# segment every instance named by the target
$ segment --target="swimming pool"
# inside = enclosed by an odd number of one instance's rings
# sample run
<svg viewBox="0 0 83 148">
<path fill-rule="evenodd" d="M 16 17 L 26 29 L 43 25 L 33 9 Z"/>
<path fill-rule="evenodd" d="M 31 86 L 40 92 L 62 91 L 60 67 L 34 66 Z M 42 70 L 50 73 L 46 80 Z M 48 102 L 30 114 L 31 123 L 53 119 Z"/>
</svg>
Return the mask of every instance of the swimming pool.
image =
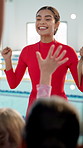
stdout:
<svg viewBox="0 0 83 148">
<path fill-rule="evenodd" d="M 30 94 L 31 88 L 31 84 L 30 80 L 23 80 L 21 83 L 16 89 L 12 90 L 10 89 L 6 80 L 7 79 L 1 79 L 0 82 L 0 107 L 9 107 L 15 109 L 20 112 L 23 117 L 27 116 L 26 115 L 26 111 L 28 104 L 28 99 Z M 79 113 L 80 117 L 80 120 L 83 121 L 83 93 L 80 92 L 77 88 L 74 90 L 70 90 L 70 85 L 72 85 L 72 83 L 66 83 L 65 86 L 65 90 L 68 97 L 69 102 L 73 104 L 77 109 Z M 79 144 L 82 144 L 83 142 L 83 136 L 80 136 L 79 140 L 78 141 Z M 74 83 L 73 85 L 75 85 Z"/>
<path fill-rule="evenodd" d="M 28 104 L 28 99 L 30 94 L 31 88 L 31 84 L 30 80 L 23 80 L 16 89 L 10 89 L 6 79 L 1 79 L 0 82 L 0 107 L 11 107 L 17 109 L 24 117 L 26 113 L 26 109 Z M 78 109 L 80 113 L 81 115 L 82 113 L 83 101 L 83 93 L 78 90 L 76 86 L 75 87 L 75 89 L 73 90 L 70 89 L 70 87 L 72 84 L 72 83 L 66 82 L 65 85 L 65 90 L 68 97 L 68 99 L 71 103 L 75 104 L 75 105 Z M 82 114 L 81 116 L 82 119 Z M 76 84 L 73 84 L 74 85 Z"/>
<path fill-rule="evenodd" d="M 28 79 L 27 77 L 27 73 L 25 73 L 25 75 L 22 81 L 16 89 L 12 89 L 12 90 L 10 89 L 6 79 L 4 71 L 3 72 L 4 67 L 3 58 L 1 61 L 0 79 L 0 107 L 9 107 L 15 109 L 20 112 L 23 117 L 27 116 L 26 115 L 26 111 L 28 104 L 28 99 L 30 94 L 31 88 L 31 83 L 28 75 Z M 65 91 L 68 97 L 69 102 L 73 104 L 77 109 L 79 113 L 80 117 L 80 120 L 83 121 L 83 93 L 79 91 L 75 84 L 71 75 L 69 71 L 66 78 L 65 87 Z M 79 143 L 83 143 L 83 137 L 81 137 L 80 136 Z M 16 64 L 14 62 L 14 69 Z"/>
</svg>

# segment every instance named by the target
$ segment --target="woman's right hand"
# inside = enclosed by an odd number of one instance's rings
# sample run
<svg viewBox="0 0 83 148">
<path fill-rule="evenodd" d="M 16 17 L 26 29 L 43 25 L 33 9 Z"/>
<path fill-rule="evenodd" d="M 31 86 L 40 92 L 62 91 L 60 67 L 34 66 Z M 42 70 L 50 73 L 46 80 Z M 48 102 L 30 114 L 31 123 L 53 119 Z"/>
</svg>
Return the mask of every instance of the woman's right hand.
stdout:
<svg viewBox="0 0 83 148">
<path fill-rule="evenodd" d="M 7 47 L 6 48 L 2 50 L 1 55 L 3 56 L 4 60 L 6 60 L 11 59 L 12 53 L 12 52 L 11 48 Z"/>
<path fill-rule="evenodd" d="M 12 64 L 11 60 L 12 52 L 11 48 L 7 47 L 6 48 L 2 50 L 1 54 L 3 57 L 5 61 L 5 67 L 6 71 L 10 70 L 12 68 Z"/>
</svg>

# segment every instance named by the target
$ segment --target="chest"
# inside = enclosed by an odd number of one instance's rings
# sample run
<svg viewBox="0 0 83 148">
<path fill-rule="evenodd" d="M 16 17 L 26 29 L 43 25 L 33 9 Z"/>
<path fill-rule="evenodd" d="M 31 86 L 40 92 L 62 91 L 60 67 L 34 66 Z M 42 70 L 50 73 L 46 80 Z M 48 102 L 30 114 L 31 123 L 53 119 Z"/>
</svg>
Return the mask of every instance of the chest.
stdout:
<svg viewBox="0 0 83 148">
<path fill-rule="evenodd" d="M 37 48 L 37 50 L 31 50 L 33 51 L 29 52 L 28 59 L 28 70 L 31 80 L 36 82 L 37 84 L 39 82 L 40 76 L 40 71 L 38 61 L 36 55 L 36 51 L 39 51 L 43 59 L 45 59 L 48 53 L 50 47 L 44 47 L 40 46 L 42 47 Z M 60 80 L 66 75 L 67 69 L 67 68 L 65 64 L 61 66 L 54 72 L 53 77 L 53 81 L 56 81 L 57 79 Z"/>
</svg>

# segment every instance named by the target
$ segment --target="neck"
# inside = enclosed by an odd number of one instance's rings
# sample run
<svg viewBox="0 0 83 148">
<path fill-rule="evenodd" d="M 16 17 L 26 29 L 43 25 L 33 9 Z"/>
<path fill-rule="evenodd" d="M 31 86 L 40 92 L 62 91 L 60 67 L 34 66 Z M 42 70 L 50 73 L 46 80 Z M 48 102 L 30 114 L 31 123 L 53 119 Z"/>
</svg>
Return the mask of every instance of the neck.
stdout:
<svg viewBox="0 0 83 148">
<path fill-rule="evenodd" d="M 49 43 L 53 41 L 54 39 L 54 37 L 49 37 L 43 36 L 45 37 L 41 37 L 41 42 L 45 43 Z"/>
</svg>

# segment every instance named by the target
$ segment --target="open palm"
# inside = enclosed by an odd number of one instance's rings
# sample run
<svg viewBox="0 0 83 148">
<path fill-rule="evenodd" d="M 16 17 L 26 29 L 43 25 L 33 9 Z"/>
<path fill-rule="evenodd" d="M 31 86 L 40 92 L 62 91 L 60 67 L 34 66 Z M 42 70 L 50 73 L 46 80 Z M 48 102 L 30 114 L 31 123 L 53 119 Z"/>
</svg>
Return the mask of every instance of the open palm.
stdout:
<svg viewBox="0 0 83 148">
<path fill-rule="evenodd" d="M 68 60 L 67 56 L 65 59 L 64 57 L 66 53 L 66 50 L 62 51 L 62 53 L 60 53 L 60 52 L 62 48 L 61 44 L 60 46 L 58 46 L 57 50 L 53 53 L 55 47 L 53 44 L 50 48 L 50 49 L 46 58 L 44 59 L 42 58 L 40 53 L 39 52 L 35 53 L 37 54 L 38 64 L 39 62 L 39 67 L 41 72 L 45 72 L 51 74 L 61 65 L 68 61 Z"/>
</svg>

